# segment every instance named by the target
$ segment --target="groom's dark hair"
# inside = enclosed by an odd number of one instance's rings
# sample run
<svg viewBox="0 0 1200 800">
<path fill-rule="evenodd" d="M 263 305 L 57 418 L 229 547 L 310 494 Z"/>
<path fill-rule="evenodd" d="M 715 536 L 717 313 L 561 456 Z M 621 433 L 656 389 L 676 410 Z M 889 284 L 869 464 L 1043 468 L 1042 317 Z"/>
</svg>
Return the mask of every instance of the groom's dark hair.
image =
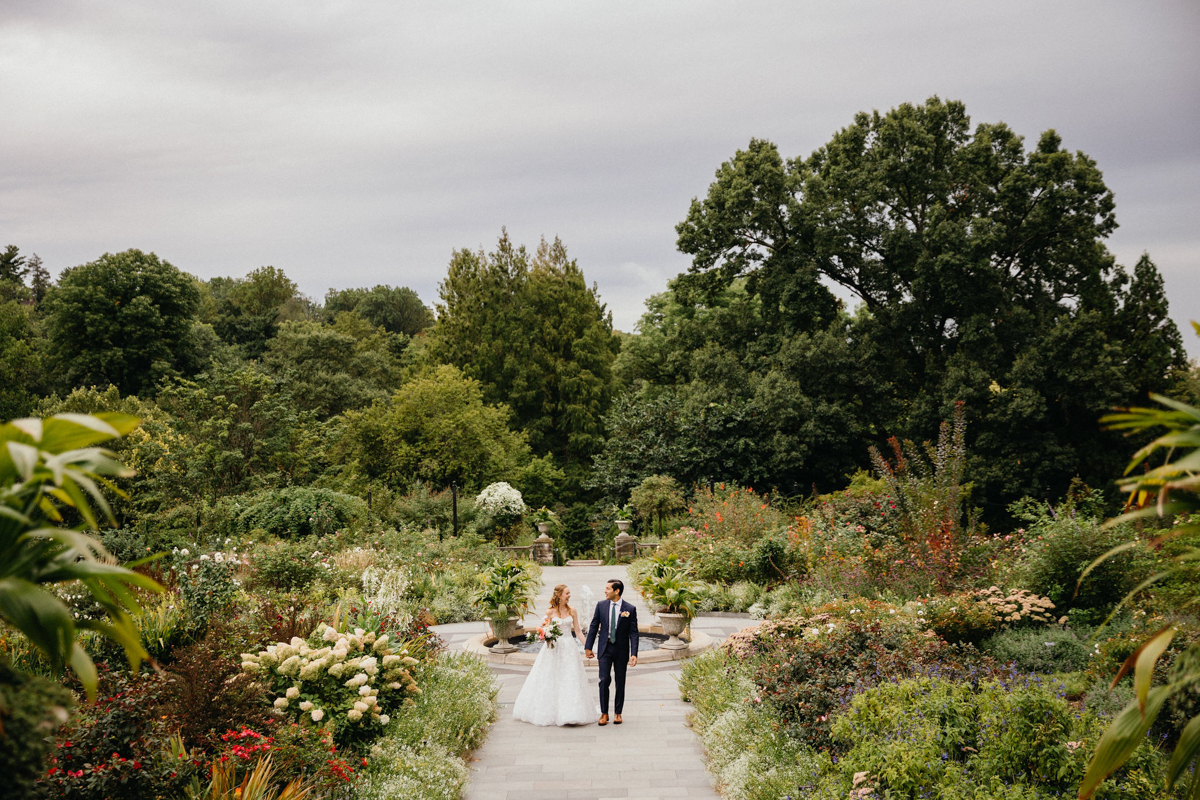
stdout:
<svg viewBox="0 0 1200 800">
<path fill-rule="evenodd" d="M 610 585 L 616 590 L 619 595 L 623 597 L 624 583 L 618 579 L 614 579 L 607 582 Z"/>
</svg>

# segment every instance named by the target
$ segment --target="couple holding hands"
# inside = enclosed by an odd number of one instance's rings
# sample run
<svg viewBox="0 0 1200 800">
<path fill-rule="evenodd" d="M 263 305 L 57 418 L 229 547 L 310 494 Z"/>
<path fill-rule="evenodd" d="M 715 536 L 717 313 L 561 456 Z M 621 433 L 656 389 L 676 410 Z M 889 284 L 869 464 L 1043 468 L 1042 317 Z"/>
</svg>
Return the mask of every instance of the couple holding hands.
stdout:
<svg viewBox="0 0 1200 800">
<path fill-rule="evenodd" d="M 627 666 L 637 666 L 638 628 L 636 607 L 622 598 L 624 583 L 616 579 L 606 582 L 604 601 L 597 603 L 584 645 L 578 643 L 582 638 L 577 611 L 570 604 L 571 591 L 564 583 L 555 587 L 544 623 L 549 626 L 556 619 L 564 631 L 570 631 L 574 637 L 544 643 L 514 705 L 513 719 L 543 726 L 585 725 L 595 721 L 599 713 L 598 725 L 608 725 L 610 688 L 615 673 L 614 724 L 621 724 Z M 595 702 L 580 654 L 596 658 L 599 666 L 599 705 Z"/>
</svg>

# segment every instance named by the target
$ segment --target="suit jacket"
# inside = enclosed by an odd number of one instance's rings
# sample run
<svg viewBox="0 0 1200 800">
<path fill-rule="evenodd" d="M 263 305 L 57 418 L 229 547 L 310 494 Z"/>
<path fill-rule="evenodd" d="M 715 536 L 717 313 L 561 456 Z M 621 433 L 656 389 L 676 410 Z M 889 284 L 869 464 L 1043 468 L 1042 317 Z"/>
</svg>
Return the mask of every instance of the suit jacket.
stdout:
<svg viewBox="0 0 1200 800">
<path fill-rule="evenodd" d="M 614 651 L 609 657 L 616 658 L 629 658 L 637 655 L 639 642 L 636 609 L 631 603 L 621 600 L 618 612 L 615 642 L 609 643 L 609 620 L 612 601 L 604 600 L 597 604 L 587 635 L 585 649 L 592 650 L 595 642 L 599 639 L 599 648 L 595 651 L 598 657 L 604 657 L 611 647 Z"/>
</svg>

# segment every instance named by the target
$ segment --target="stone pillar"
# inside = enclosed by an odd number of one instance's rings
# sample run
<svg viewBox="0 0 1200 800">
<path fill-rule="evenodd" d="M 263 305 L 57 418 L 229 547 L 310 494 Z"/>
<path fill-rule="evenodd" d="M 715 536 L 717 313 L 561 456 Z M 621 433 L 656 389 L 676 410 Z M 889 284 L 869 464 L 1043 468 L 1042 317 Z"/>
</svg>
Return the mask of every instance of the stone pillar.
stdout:
<svg viewBox="0 0 1200 800">
<path fill-rule="evenodd" d="M 626 532 L 622 530 L 614 540 L 614 545 L 615 555 L 618 560 L 627 558 L 631 559 L 636 557 L 637 549 L 637 540 Z"/>
<path fill-rule="evenodd" d="M 542 532 L 534 541 L 534 560 L 543 564 L 553 564 L 553 546 L 554 540 L 546 532 Z"/>
</svg>

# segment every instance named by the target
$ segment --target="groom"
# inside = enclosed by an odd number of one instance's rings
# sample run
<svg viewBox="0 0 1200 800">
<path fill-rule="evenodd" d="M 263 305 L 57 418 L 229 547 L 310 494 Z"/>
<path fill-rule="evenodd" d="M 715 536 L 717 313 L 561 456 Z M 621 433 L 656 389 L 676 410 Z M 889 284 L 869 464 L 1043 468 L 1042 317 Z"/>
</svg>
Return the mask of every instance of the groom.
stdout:
<svg viewBox="0 0 1200 800">
<path fill-rule="evenodd" d="M 594 658 L 593 645 L 599 633 L 599 694 L 602 713 L 598 724 L 603 726 L 608 724 L 609 689 L 614 669 L 616 676 L 615 709 L 614 724 L 621 724 L 627 666 L 636 666 L 638 647 L 638 626 L 635 606 L 622 600 L 623 582 L 619 580 L 609 580 L 605 588 L 606 601 L 598 603 L 586 637 L 585 652 L 587 658 Z"/>
</svg>

